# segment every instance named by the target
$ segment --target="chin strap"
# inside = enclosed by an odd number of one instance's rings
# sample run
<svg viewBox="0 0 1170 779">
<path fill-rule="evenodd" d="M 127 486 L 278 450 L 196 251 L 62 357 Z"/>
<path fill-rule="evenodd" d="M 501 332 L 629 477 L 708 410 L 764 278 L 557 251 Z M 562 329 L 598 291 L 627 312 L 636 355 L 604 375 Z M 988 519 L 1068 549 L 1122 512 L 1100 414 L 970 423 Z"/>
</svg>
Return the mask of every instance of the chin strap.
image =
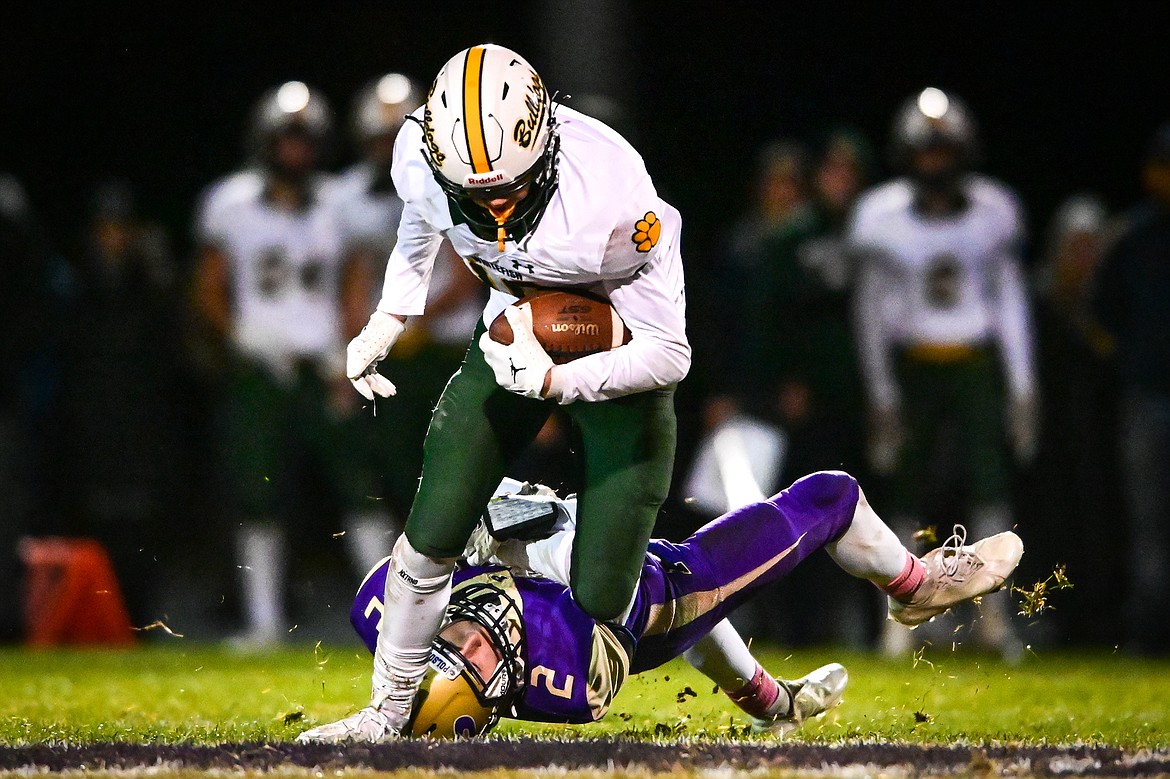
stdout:
<svg viewBox="0 0 1170 779">
<path fill-rule="evenodd" d="M 507 235 L 504 225 L 514 211 L 517 205 L 517 201 L 513 201 L 504 208 L 500 209 L 488 208 L 488 210 L 496 220 L 498 225 L 497 237 L 498 245 L 498 249 L 501 253 L 505 251 L 505 242 Z"/>
</svg>

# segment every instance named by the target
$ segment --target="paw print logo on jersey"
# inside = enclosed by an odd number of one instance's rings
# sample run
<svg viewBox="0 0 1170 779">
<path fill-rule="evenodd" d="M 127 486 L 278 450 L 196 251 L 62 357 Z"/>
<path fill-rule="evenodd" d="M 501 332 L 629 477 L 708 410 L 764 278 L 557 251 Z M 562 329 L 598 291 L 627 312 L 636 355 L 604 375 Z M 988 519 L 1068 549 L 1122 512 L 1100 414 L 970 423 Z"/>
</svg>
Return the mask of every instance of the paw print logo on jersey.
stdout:
<svg viewBox="0 0 1170 779">
<path fill-rule="evenodd" d="M 658 242 L 661 232 L 661 223 L 656 214 L 649 210 L 635 225 L 635 230 L 631 238 L 635 245 L 638 252 L 643 253 L 649 252 Z"/>
</svg>

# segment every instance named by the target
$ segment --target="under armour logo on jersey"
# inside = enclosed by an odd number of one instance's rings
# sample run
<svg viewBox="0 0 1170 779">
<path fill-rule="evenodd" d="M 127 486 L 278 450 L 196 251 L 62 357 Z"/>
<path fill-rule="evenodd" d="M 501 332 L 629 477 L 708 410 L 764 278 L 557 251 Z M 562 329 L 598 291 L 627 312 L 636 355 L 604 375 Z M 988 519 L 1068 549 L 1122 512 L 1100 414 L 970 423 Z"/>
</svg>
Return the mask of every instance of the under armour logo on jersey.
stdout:
<svg viewBox="0 0 1170 779">
<path fill-rule="evenodd" d="M 527 262 L 522 262 L 513 258 L 511 261 L 513 268 L 517 270 L 522 269 L 526 269 L 529 274 L 533 274 L 535 269 L 534 264 Z"/>
<path fill-rule="evenodd" d="M 637 221 L 631 239 L 634 243 L 638 252 L 643 253 L 649 252 L 658 242 L 661 232 L 661 223 L 656 214 L 649 210 L 643 218 Z"/>
</svg>

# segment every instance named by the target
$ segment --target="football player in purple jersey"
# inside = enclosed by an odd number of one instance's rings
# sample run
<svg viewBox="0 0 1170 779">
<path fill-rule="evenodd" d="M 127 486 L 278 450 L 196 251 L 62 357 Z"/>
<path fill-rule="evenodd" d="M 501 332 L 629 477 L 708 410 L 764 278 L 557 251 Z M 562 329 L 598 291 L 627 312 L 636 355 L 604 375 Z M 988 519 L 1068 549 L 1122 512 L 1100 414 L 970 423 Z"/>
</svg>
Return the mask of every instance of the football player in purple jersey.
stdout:
<svg viewBox="0 0 1170 779">
<path fill-rule="evenodd" d="M 846 573 L 870 580 L 889 596 L 889 617 L 911 627 L 928 621 L 956 604 L 1001 588 L 1023 554 L 1022 540 L 1009 530 L 966 546 L 962 525 L 945 544 L 919 558 L 909 552 L 869 505 L 855 478 L 843 472 L 828 471 L 808 475 L 774 496 L 723 515 L 680 543 L 651 540 L 634 597 L 619 618 L 604 623 L 591 618 L 574 600 L 567 583 L 575 519 L 575 500 L 507 480 L 490 503 L 455 575 L 445 622 L 432 646 L 430 666 L 414 704 L 407 734 L 437 737 L 471 736 L 487 732 L 501 716 L 534 721 L 587 723 L 604 717 L 627 675 L 652 669 L 680 655 L 711 679 L 752 718 L 753 730 L 783 736 L 840 702 L 848 677 L 840 664 L 829 664 L 791 682 L 774 678 L 761 667 L 727 618 L 730 613 L 763 586 L 782 578 L 810 554 L 823 547 Z M 340 721 L 312 728 L 298 739 L 307 742 L 379 741 L 400 737 L 396 728 L 381 721 L 379 708 L 369 706 Z M 381 622 L 388 558 L 372 570 L 360 587 L 350 618 L 366 645 L 374 651 Z"/>
</svg>

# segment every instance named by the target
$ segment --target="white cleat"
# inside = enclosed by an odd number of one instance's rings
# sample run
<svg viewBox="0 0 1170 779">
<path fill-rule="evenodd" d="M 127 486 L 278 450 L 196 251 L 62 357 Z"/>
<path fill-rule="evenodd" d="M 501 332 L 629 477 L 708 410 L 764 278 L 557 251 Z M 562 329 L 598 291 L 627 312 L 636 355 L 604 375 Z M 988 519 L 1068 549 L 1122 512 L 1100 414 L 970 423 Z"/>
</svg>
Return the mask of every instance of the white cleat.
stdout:
<svg viewBox="0 0 1170 779">
<path fill-rule="evenodd" d="M 392 724 L 386 712 L 372 706 L 367 706 L 339 721 L 315 727 L 301 733 L 295 741 L 303 744 L 312 743 L 334 744 L 358 742 L 363 743 L 379 743 L 397 740 L 401 737 L 400 729 Z"/>
<path fill-rule="evenodd" d="M 943 613 L 959 603 L 999 590 L 1018 565 L 1023 553 L 1023 543 L 1015 533 L 1008 531 L 991 536 L 968 546 L 964 545 L 967 530 L 961 525 L 956 525 L 954 534 L 939 548 L 932 550 L 921 558 L 926 572 L 922 583 L 909 602 L 904 602 L 888 599 L 888 617 L 906 626 L 916 626 Z"/>
<path fill-rule="evenodd" d="M 791 712 L 785 716 L 768 719 L 752 718 L 752 732 L 758 734 L 769 733 L 781 739 L 798 729 L 809 719 L 819 717 L 841 703 L 844 691 L 848 683 L 848 673 L 841 664 L 833 663 L 821 667 L 801 678 L 791 681 L 778 680 L 791 696 Z"/>
</svg>

